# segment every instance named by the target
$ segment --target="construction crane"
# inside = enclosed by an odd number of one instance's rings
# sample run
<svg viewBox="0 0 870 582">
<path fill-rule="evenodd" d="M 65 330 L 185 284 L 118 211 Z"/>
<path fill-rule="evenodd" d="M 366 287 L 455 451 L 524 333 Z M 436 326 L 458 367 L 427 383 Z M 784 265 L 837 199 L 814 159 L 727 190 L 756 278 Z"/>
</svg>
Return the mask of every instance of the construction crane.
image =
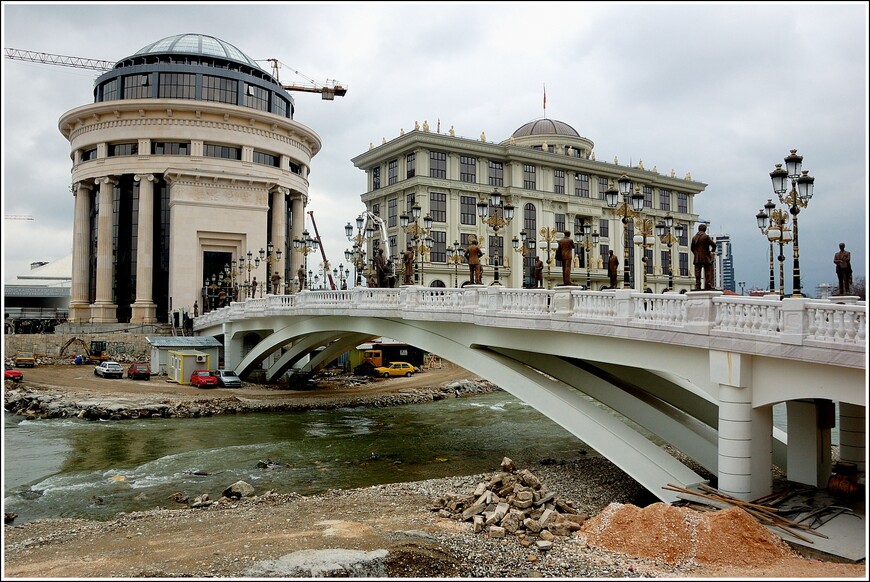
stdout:
<svg viewBox="0 0 870 582">
<path fill-rule="evenodd" d="M 32 216 L 28 215 L 13 215 L 7 214 L 3 217 L 8 220 L 30 220 L 30 221 L 34 220 Z"/>
<path fill-rule="evenodd" d="M 325 251 L 314 219 L 314 215 L 313 211 L 307 211 L 311 218 L 313 228 L 314 228 L 316 239 L 321 252 L 325 274 L 329 280 L 331 289 L 336 291 L 336 286 L 332 275 L 329 269 L 330 265 L 326 257 Z"/>
<path fill-rule="evenodd" d="M 116 66 L 114 62 L 102 60 L 85 58 L 9 48 L 4 48 L 5 57 L 14 60 L 18 60 L 101 71 L 104 72 L 112 70 Z M 347 88 L 335 80 L 327 79 L 326 84 L 321 84 L 293 69 L 293 72 L 310 82 L 303 84 L 284 84 L 279 81 L 279 69 L 283 66 L 289 68 L 276 59 L 264 59 L 271 64 L 274 77 L 285 90 L 292 91 L 315 93 L 321 94 L 323 100 L 334 100 L 335 96 L 345 96 Z"/>
</svg>

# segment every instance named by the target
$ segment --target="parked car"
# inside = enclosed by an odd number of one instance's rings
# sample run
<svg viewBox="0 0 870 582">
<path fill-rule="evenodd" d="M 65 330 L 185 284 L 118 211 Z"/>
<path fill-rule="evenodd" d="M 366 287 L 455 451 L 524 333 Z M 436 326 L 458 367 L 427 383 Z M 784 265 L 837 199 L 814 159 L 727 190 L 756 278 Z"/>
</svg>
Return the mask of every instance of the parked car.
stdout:
<svg viewBox="0 0 870 582">
<path fill-rule="evenodd" d="M 217 370 L 213 373 L 217 380 L 219 386 L 227 388 L 238 388 L 242 386 L 241 380 L 233 370 Z"/>
<path fill-rule="evenodd" d="M 36 364 L 36 360 L 34 354 L 31 352 L 18 352 L 14 358 L 14 363 L 15 367 L 29 367 L 33 368 Z"/>
<path fill-rule="evenodd" d="M 200 388 L 217 387 L 218 385 L 218 379 L 208 370 L 195 370 L 190 377 L 190 382 L 192 386 Z"/>
<path fill-rule="evenodd" d="M 94 374 L 106 378 L 116 378 L 120 379 L 123 378 L 124 372 L 123 368 L 118 362 L 110 361 L 102 362 L 94 368 Z"/>
<path fill-rule="evenodd" d="M 386 378 L 398 376 L 403 376 L 408 377 L 412 376 L 417 370 L 412 364 L 405 362 L 393 362 L 386 366 L 375 368 L 375 374 Z"/>
<path fill-rule="evenodd" d="M 11 369 L 4 369 L 4 380 L 11 380 L 14 382 L 21 382 L 23 379 L 23 373 L 17 370 Z"/>
<path fill-rule="evenodd" d="M 127 368 L 127 378 L 132 379 L 142 379 L 150 381 L 151 375 L 150 365 L 146 363 L 134 363 Z"/>
</svg>

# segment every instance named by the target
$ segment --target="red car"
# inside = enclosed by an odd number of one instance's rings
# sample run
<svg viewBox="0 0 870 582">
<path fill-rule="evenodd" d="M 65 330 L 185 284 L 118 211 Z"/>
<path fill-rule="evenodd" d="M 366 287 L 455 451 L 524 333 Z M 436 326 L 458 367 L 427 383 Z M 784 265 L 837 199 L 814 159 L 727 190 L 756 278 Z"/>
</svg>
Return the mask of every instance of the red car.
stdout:
<svg viewBox="0 0 870 582">
<path fill-rule="evenodd" d="M 190 377 L 190 382 L 192 386 L 201 388 L 218 387 L 218 379 L 208 370 L 195 370 Z"/>
<path fill-rule="evenodd" d="M 14 382 L 21 382 L 23 379 L 23 373 L 17 370 L 9 369 L 4 369 L 4 380 L 11 380 Z"/>
</svg>

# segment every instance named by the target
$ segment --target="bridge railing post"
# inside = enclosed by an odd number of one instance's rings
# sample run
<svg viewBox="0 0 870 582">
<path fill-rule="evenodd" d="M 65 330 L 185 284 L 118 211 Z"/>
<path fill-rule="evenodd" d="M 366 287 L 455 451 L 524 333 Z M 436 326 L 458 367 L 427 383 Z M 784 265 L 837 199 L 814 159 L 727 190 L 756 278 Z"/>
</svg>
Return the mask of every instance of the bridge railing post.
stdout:
<svg viewBox="0 0 870 582">
<path fill-rule="evenodd" d="M 808 299 L 800 297 L 788 297 L 782 299 L 782 304 L 780 310 L 782 319 L 781 326 L 780 341 L 785 344 L 796 345 L 802 345 L 803 341 L 808 329 L 808 321 L 806 305 Z"/>
<path fill-rule="evenodd" d="M 553 293 L 552 317 L 555 319 L 568 319 L 573 313 L 573 304 L 572 287 L 565 286 L 554 288 Z"/>
<path fill-rule="evenodd" d="M 685 328 L 687 332 L 703 335 L 709 335 L 711 330 L 715 326 L 716 314 L 713 299 L 722 295 L 722 292 L 716 291 L 694 291 L 687 293 L 686 318 Z"/>
<path fill-rule="evenodd" d="M 626 326 L 632 321 L 634 313 L 632 295 L 635 291 L 631 289 L 616 289 L 614 303 L 614 324 L 619 325 Z"/>
</svg>

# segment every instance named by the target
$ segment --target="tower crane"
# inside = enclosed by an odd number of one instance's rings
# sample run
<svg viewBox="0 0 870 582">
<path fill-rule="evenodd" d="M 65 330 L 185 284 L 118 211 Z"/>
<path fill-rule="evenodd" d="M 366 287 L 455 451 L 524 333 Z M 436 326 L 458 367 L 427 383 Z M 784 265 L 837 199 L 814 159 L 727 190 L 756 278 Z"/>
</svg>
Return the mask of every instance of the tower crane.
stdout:
<svg viewBox="0 0 870 582">
<path fill-rule="evenodd" d="M 4 214 L 4 219 L 9 220 L 30 220 L 30 221 L 34 220 L 32 216 L 30 215 L 22 215 L 6 214 L 5 216 Z"/>
<path fill-rule="evenodd" d="M 110 61 L 62 55 L 10 48 L 4 48 L 4 57 L 14 60 L 18 60 L 101 71 L 106 72 L 114 69 L 115 63 Z M 319 93 L 323 100 L 334 100 L 335 96 L 345 96 L 347 88 L 335 80 L 327 79 L 325 84 L 320 84 L 296 70 L 292 69 L 294 73 L 306 79 L 309 83 L 299 84 L 284 84 L 279 81 L 279 69 L 283 66 L 289 68 L 276 59 L 264 59 L 271 63 L 273 76 L 285 90 L 302 92 Z"/>
<path fill-rule="evenodd" d="M 315 234 L 322 256 L 325 273 L 329 280 L 330 284 L 331 290 L 336 290 L 336 286 L 332 275 L 329 269 L 330 265 L 326 257 L 325 251 L 314 219 L 314 211 L 308 211 L 309 216 L 310 215 Z"/>
</svg>

